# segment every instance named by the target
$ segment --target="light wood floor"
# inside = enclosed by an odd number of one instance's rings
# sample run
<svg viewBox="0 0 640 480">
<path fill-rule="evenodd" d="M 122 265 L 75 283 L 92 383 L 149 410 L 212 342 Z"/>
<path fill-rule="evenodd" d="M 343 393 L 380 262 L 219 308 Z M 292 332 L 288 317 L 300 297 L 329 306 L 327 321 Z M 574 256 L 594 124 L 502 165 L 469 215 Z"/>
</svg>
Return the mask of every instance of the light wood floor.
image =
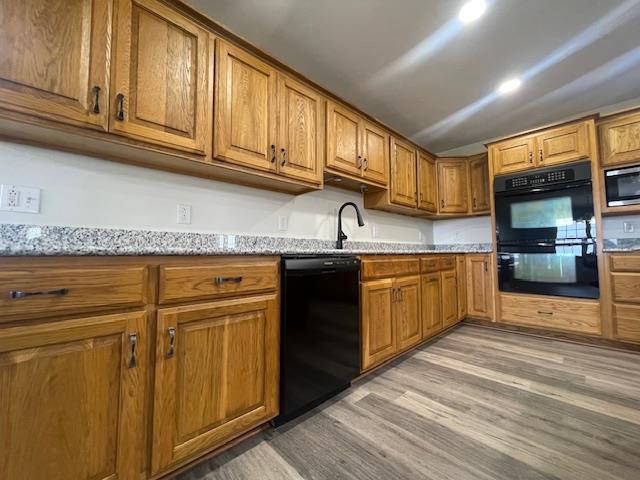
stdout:
<svg viewBox="0 0 640 480">
<path fill-rule="evenodd" d="M 420 479 L 481 480 L 485 479 L 640 480 L 640 355 L 491 330 L 473 326 L 463 326 L 361 381 L 339 397 L 291 424 L 263 433 L 182 475 L 180 480 L 245 479 Z"/>
</svg>

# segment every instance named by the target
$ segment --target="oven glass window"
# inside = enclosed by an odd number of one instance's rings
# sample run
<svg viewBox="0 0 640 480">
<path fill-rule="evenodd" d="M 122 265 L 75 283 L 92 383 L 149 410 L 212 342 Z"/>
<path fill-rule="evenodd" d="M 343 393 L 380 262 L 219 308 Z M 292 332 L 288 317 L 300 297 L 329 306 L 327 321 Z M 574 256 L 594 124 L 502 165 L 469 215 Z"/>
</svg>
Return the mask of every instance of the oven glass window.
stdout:
<svg viewBox="0 0 640 480">
<path fill-rule="evenodd" d="M 555 228 L 574 224 L 574 220 L 572 208 L 571 196 L 563 196 L 539 200 L 535 200 L 520 202 L 515 202 L 511 204 L 511 228 L 518 229 Z"/>
<path fill-rule="evenodd" d="M 565 283 L 569 284 L 576 283 L 577 279 L 576 253 L 555 253 L 541 254 L 537 253 L 535 254 L 514 254 L 513 275 L 514 279 L 530 282 L 543 283 Z"/>
<path fill-rule="evenodd" d="M 619 178 L 617 182 L 618 190 L 618 196 L 623 197 L 635 197 L 640 195 L 640 175 L 631 175 L 625 176 Z"/>
</svg>

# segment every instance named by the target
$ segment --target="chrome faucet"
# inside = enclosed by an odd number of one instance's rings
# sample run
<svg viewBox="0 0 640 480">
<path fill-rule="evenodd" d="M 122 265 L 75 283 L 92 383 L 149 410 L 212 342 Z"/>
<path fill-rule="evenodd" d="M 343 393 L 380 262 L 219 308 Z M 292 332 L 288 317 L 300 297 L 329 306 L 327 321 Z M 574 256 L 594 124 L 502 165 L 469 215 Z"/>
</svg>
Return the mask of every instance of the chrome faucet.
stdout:
<svg viewBox="0 0 640 480">
<path fill-rule="evenodd" d="M 343 232 L 342 227 L 342 222 L 341 217 L 343 209 L 347 206 L 353 206 L 356 212 L 359 227 L 364 227 L 364 222 L 361 215 L 359 210 L 356 204 L 352 202 L 345 202 L 340 208 L 338 212 L 338 228 L 336 248 L 339 249 L 343 249 L 343 241 L 347 239 L 347 235 Z"/>
</svg>

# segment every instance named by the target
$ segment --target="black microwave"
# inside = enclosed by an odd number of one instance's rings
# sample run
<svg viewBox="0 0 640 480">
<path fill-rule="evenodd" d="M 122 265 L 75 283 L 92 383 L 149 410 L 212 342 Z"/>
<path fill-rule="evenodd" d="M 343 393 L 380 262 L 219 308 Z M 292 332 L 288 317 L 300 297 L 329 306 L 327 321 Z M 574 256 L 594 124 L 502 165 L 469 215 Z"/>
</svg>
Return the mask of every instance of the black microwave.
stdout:
<svg viewBox="0 0 640 480">
<path fill-rule="evenodd" d="M 640 166 L 622 168 L 605 171 L 605 182 L 607 206 L 612 207 L 632 205 L 640 205 Z"/>
</svg>

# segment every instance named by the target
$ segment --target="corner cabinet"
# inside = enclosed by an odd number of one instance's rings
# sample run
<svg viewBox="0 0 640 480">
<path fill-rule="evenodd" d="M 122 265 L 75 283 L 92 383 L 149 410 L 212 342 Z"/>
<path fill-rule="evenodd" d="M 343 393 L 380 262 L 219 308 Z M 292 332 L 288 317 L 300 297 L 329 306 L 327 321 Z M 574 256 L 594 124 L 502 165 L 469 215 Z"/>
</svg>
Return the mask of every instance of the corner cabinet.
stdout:
<svg viewBox="0 0 640 480">
<path fill-rule="evenodd" d="M 24 479 L 53 479 L 104 480 L 144 478 L 145 431 L 144 414 L 148 364 L 147 343 L 147 315 L 144 311 L 64 320 L 52 319 L 44 323 L 4 328 L 0 336 L 0 426 L 0 441 L 4 447 L 0 459 L 0 478 L 11 480 Z"/>
<path fill-rule="evenodd" d="M 467 256 L 466 261 L 467 289 L 467 313 L 471 317 L 494 320 L 494 287 L 492 269 L 492 256 L 489 254 L 473 254 Z"/>
<path fill-rule="evenodd" d="M 78 0 L 73 2 L 41 0 L 20 1 L 4 0 L 0 4 L 0 43 L 2 50 L 2 60 L 0 64 L 0 96 L 3 108 L 69 124 L 107 130 L 110 75 L 110 56 L 113 0 Z"/>
<path fill-rule="evenodd" d="M 448 214 L 461 214 L 465 213 L 469 210 L 468 195 L 468 174 L 467 169 L 468 167 L 466 159 L 439 159 L 437 163 L 438 186 L 439 202 L 438 209 L 439 213 Z"/>
<path fill-rule="evenodd" d="M 437 172 L 436 159 L 421 151 L 418 151 L 418 208 L 426 212 L 437 213 L 438 207 Z"/>
<path fill-rule="evenodd" d="M 479 156 L 469 159 L 469 177 L 470 197 L 471 205 L 470 209 L 472 214 L 489 213 L 490 209 L 490 187 L 489 183 L 488 156 L 484 154 Z"/>
<path fill-rule="evenodd" d="M 206 30 L 158 0 L 115 0 L 117 20 L 115 34 L 115 49 L 110 114 L 110 131 L 133 138 L 193 153 L 204 155 L 208 149 L 211 132 L 212 83 L 211 72 L 213 48 L 210 35 Z"/>
<path fill-rule="evenodd" d="M 233 437 L 273 418 L 278 413 L 279 377 L 279 318 L 278 295 L 267 295 L 162 309 L 158 311 L 153 421 L 152 474 L 157 474 L 175 464 L 211 450 Z"/>
</svg>

